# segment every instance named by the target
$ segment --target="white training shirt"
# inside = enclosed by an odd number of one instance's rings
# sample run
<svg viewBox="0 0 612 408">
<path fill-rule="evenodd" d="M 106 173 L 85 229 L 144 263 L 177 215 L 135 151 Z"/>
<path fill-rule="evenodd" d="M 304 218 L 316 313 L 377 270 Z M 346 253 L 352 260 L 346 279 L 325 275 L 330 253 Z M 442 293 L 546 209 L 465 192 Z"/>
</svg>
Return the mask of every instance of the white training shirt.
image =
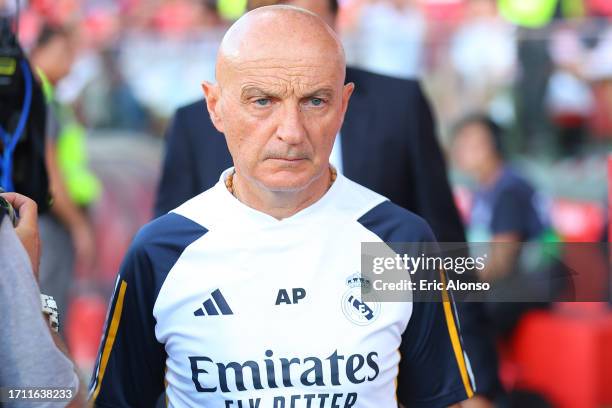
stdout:
<svg viewBox="0 0 612 408">
<path fill-rule="evenodd" d="M 444 407 L 468 398 L 473 393 L 453 319 L 439 303 L 360 303 L 361 242 L 431 242 L 435 238 L 424 220 L 340 175 L 322 198 L 296 214 L 280 221 L 241 203 L 224 187 L 229 168 L 215 186 L 147 225 L 139 232 L 121 266 L 91 387 L 96 407 L 151 407 L 165 389 L 169 407 L 257 407 L 261 408 L 322 407 L 396 408 L 398 401 L 409 407 Z"/>
</svg>

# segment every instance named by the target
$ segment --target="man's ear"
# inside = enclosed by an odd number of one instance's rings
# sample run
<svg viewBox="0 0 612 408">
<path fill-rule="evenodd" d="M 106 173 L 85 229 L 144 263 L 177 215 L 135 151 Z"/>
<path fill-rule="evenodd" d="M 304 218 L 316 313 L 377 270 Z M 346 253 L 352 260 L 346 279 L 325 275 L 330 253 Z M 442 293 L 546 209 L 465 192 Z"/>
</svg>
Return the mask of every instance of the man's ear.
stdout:
<svg viewBox="0 0 612 408">
<path fill-rule="evenodd" d="M 350 98 L 354 90 L 355 86 L 355 84 L 351 82 L 352 83 L 348 83 L 343 86 L 342 95 L 342 114 L 344 118 L 344 116 L 346 112 Z"/>
<path fill-rule="evenodd" d="M 219 104 L 220 96 L 220 89 L 218 85 L 205 81 L 202 84 L 202 88 L 205 96 L 207 108 L 208 111 L 213 124 L 218 131 L 223 133 L 224 129 L 223 124 L 222 117 L 219 113 L 220 108 Z"/>
</svg>

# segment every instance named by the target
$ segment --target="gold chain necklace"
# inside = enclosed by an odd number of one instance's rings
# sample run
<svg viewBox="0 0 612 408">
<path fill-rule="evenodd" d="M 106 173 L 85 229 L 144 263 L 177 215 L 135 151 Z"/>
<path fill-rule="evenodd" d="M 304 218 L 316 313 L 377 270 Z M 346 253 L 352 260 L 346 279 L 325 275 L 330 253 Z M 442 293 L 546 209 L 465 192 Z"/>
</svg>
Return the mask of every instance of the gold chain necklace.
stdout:
<svg viewBox="0 0 612 408">
<path fill-rule="evenodd" d="M 233 180 L 235 173 L 235 168 L 230 175 L 229 174 L 225 182 L 225 184 L 227 189 L 233 196 L 237 198 L 235 193 L 234 184 L 234 180 Z M 336 169 L 332 166 L 330 166 L 330 183 L 328 188 L 328 190 L 335 181 L 337 177 L 337 173 Z"/>
</svg>

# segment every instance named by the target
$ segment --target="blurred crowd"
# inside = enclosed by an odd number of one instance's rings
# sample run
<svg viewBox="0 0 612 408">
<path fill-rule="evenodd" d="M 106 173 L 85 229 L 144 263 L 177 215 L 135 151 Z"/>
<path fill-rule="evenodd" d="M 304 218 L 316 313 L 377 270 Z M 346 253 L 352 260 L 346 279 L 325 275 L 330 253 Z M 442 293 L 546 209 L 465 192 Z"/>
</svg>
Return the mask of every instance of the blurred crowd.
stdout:
<svg viewBox="0 0 612 408">
<path fill-rule="evenodd" d="M 607 1 L 587 0 L 538 1 L 525 8 L 521 2 L 488 0 L 345 0 L 340 2 L 339 29 L 345 44 L 349 64 L 373 72 L 403 78 L 422 78 L 435 105 L 443 134 L 462 116 L 473 111 L 487 111 L 497 122 L 512 129 L 511 149 L 521 153 L 545 153 L 559 158 L 579 153 L 591 142 L 604 140 L 612 134 L 611 112 L 612 48 L 611 8 Z M 200 81 L 214 78 L 214 59 L 218 43 L 233 17 L 239 16 L 247 2 L 206 0 L 18 0 L 3 0 L 8 11 L 21 4 L 20 39 L 26 49 L 32 48 L 45 25 L 62 26 L 71 33 L 74 64 L 69 76 L 58 86 L 58 99 L 76 107 L 82 121 L 87 127 L 138 130 L 158 135 L 175 108 L 200 97 Z"/>
<path fill-rule="evenodd" d="M 340 0 L 338 27 L 350 65 L 385 76 L 420 80 L 435 112 L 438 137 L 445 153 L 456 200 L 472 241 L 486 241 L 510 229 L 518 241 L 529 241 L 547 234 L 566 241 L 607 241 L 606 159 L 612 144 L 612 2 L 605 0 L 545 0 L 528 2 L 515 0 Z M 161 168 L 162 136 L 175 109 L 202 97 L 201 81 L 214 81 L 215 56 L 224 31 L 246 9 L 246 0 L 0 0 L 0 13 L 9 15 L 19 11 L 18 37 L 46 85 L 45 93 L 53 109 L 49 122 L 59 121 L 47 158 L 56 204 L 53 214 L 41 217 L 41 240 L 51 242 L 41 265 L 41 285 L 65 294 L 57 299 L 69 320 L 65 329 L 75 360 L 91 369 L 107 298 L 121 259 L 135 231 L 152 217 L 153 199 Z M 506 208 L 500 192 L 516 197 L 523 209 L 520 213 Z M 45 266 L 55 271 L 56 275 L 45 272 Z M 60 279 L 57 270 L 67 271 Z"/>
<path fill-rule="evenodd" d="M 445 147 L 450 148 L 451 127 L 465 115 L 477 111 L 486 113 L 505 129 L 504 144 L 514 159 L 528 158 L 525 164 L 534 179 L 552 195 L 587 196 L 591 200 L 602 200 L 604 192 L 592 187 L 603 183 L 596 175 L 604 168 L 603 161 L 594 158 L 608 147 L 612 131 L 612 29 L 609 2 L 594 0 L 561 0 L 537 1 L 526 8 L 521 1 L 471 0 L 345 0 L 340 2 L 338 29 L 344 41 L 349 65 L 396 78 L 420 78 L 434 107 L 440 137 Z M 45 26 L 60 26 L 70 34 L 72 68 L 68 76 L 58 83 L 56 93 L 58 100 L 72 106 L 80 122 L 89 130 L 126 131 L 161 137 L 175 108 L 201 98 L 201 81 L 214 79 L 214 62 L 218 43 L 231 21 L 244 11 L 246 0 L 58 0 L 3 0 L 9 13 L 20 3 L 20 40 L 26 49 L 31 49 Z M 580 176 L 585 183 L 555 183 L 560 179 Z"/>
</svg>

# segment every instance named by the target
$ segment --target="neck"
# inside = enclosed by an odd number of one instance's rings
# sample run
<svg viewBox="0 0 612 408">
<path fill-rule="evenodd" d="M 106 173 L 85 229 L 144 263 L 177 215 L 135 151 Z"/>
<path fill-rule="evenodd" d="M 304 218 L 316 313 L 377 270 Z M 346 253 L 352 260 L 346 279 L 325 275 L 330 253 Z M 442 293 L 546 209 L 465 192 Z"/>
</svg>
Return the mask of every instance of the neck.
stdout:
<svg viewBox="0 0 612 408">
<path fill-rule="evenodd" d="M 232 187 L 233 193 L 236 198 L 244 204 L 252 208 L 269 215 L 279 220 L 290 217 L 305 208 L 313 204 L 321 198 L 328 190 L 335 177 L 328 166 L 324 172 L 304 188 L 298 190 L 286 191 L 273 191 L 265 188 L 258 183 L 254 181 L 247 179 L 237 172 L 233 174 Z"/>
</svg>

